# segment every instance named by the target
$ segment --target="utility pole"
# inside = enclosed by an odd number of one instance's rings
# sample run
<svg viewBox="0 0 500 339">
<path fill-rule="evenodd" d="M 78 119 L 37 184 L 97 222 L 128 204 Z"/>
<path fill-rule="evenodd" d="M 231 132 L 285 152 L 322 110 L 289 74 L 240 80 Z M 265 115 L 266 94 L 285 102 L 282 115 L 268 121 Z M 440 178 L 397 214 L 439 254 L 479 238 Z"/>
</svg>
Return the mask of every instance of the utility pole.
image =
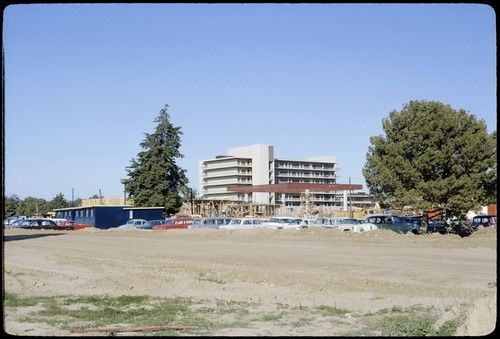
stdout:
<svg viewBox="0 0 500 339">
<path fill-rule="evenodd" d="M 349 187 L 350 188 L 349 193 L 349 215 L 351 219 L 353 217 L 352 210 L 352 189 Z M 349 177 L 349 185 L 351 185 L 351 177 Z"/>
<path fill-rule="evenodd" d="M 190 188 L 191 208 L 191 216 L 194 215 L 194 207 L 193 194 L 193 190 L 194 189 Z"/>
</svg>

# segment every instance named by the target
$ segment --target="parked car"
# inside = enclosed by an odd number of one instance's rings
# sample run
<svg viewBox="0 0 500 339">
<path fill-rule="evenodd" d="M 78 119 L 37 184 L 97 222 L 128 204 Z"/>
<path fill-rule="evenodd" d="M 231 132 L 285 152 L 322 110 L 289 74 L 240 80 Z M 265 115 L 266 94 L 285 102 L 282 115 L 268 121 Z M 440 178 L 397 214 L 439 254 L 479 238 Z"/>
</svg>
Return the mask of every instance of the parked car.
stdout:
<svg viewBox="0 0 500 339">
<path fill-rule="evenodd" d="M 187 227 L 191 229 L 204 228 L 210 228 L 217 229 L 222 225 L 228 225 L 232 218 L 228 217 L 207 217 L 203 218 L 196 218 L 191 225 Z"/>
<path fill-rule="evenodd" d="M 119 229 L 123 229 L 140 228 L 144 228 L 148 226 L 147 223 L 148 222 L 144 219 L 130 219 L 124 224 L 117 227 L 115 228 Z"/>
<path fill-rule="evenodd" d="M 4 225 L 4 228 L 15 228 L 20 227 L 20 224 L 25 220 L 27 219 L 17 219 L 13 221 L 8 224 Z"/>
<path fill-rule="evenodd" d="M 294 229 L 309 228 L 310 225 L 316 221 L 316 219 L 302 218 L 294 218 L 289 221 L 288 225 L 286 225 L 282 228 L 287 229 Z"/>
<path fill-rule="evenodd" d="M 446 234 L 451 232 L 451 228 L 448 228 L 446 224 L 444 222 L 438 221 L 430 220 L 427 225 L 427 233 L 435 233 Z"/>
<path fill-rule="evenodd" d="M 316 221 L 316 219 L 306 218 L 302 218 L 301 220 L 301 224 L 302 228 L 309 228 L 310 225 Z"/>
<path fill-rule="evenodd" d="M 162 219 L 158 219 L 160 220 L 148 220 L 144 226 L 144 227 L 141 228 L 148 229 L 153 229 L 155 226 L 164 224 L 168 220 Z"/>
<path fill-rule="evenodd" d="M 471 222 L 467 220 L 451 220 L 446 222 L 448 229 L 451 228 L 451 232 L 449 233 L 453 233 L 458 235 L 462 237 L 470 236 L 473 232 L 477 230 L 473 227 Z"/>
<path fill-rule="evenodd" d="M 64 226 L 73 225 L 76 223 L 72 220 L 68 220 L 64 218 L 52 218 L 53 221 L 59 226 Z"/>
<path fill-rule="evenodd" d="M 481 226 L 486 227 L 496 227 L 497 221 L 497 216 L 495 215 L 477 215 L 472 218 L 471 226 L 476 230 Z"/>
<path fill-rule="evenodd" d="M 14 221 L 19 220 L 24 220 L 28 218 L 26 216 L 22 216 L 14 215 L 16 216 L 11 216 L 4 219 L 4 226 L 6 226 L 12 224 Z"/>
<path fill-rule="evenodd" d="M 353 218 L 345 218 L 340 221 L 340 224 L 357 224 L 361 223 L 360 220 L 361 219 Z"/>
<path fill-rule="evenodd" d="M 269 219 L 270 220 L 263 223 L 263 226 L 274 229 L 282 229 L 286 228 L 287 224 L 288 226 L 292 220 L 296 219 L 297 218 L 289 217 L 272 217 Z"/>
<path fill-rule="evenodd" d="M 179 229 L 187 229 L 192 224 L 194 220 L 193 218 L 183 217 L 176 217 L 178 218 L 173 218 L 165 220 L 164 219 L 161 223 L 154 225 L 153 225 L 152 229 L 154 230 L 158 230 Z"/>
<path fill-rule="evenodd" d="M 404 222 L 408 223 L 412 226 L 407 230 L 415 234 L 424 234 L 428 233 L 428 223 L 426 224 L 423 223 L 423 216 L 401 216 L 400 219 Z"/>
<path fill-rule="evenodd" d="M 305 223 L 302 218 L 292 218 L 288 223 L 283 226 L 283 229 L 299 229 L 304 228 Z"/>
<path fill-rule="evenodd" d="M 420 232 L 420 230 L 415 228 L 418 227 L 418 222 L 416 223 L 412 220 L 406 219 L 402 217 L 390 214 L 380 214 L 378 215 L 371 215 L 366 218 L 366 224 L 372 224 L 376 225 L 380 229 L 385 229 L 393 231 L 397 233 L 404 234 L 409 232 L 416 233 Z"/>
<path fill-rule="evenodd" d="M 313 222 L 308 226 L 311 227 L 332 228 L 338 229 L 339 226 L 345 218 L 333 217 L 319 217 Z"/>
<path fill-rule="evenodd" d="M 30 229 L 65 229 L 65 227 L 63 226 L 58 226 L 55 222 L 50 219 L 44 218 L 29 218 L 21 221 L 16 225 L 17 228 Z"/>
<path fill-rule="evenodd" d="M 263 226 L 261 220 L 256 218 L 232 218 L 228 224 L 221 225 L 220 224 L 219 229 L 229 229 L 233 230 L 238 229 L 247 229 L 262 228 Z"/>
<path fill-rule="evenodd" d="M 341 220 L 339 224 L 337 226 L 337 230 L 342 231 L 348 231 L 357 233 L 362 232 L 376 230 L 378 229 L 377 225 L 376 225 L 372 223 L 368 223 L 364 220 L 362 220 L 354 218 L 346 218 Z"/>
</svg>

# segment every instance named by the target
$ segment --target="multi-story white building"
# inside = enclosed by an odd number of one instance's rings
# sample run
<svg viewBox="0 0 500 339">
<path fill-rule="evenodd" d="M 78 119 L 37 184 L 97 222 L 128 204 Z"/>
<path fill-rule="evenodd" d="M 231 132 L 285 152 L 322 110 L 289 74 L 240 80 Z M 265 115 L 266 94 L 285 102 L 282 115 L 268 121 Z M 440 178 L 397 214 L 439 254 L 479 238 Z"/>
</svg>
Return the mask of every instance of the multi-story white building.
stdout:
<svg viewBox="0 0 500 339">
<path fill-rule="evenodd" d="M 316 158 L 309 158 L 301 161 L 297 160 L 281 159 L 275 159 L 271 164 L 271 183 L 277 184 L 292 183 L 336 184 L 336 161 L 335 157 L 318 157 Z M 299 206 L 304 203 L 305 198 L 315 205 L 328 206 L 335 206 L 335 192 L 323 193 L 316 193 L 305 196 L 305 192 L 302 193 L 296 193 L 276 194 L 270 198 L 272 203 L 283 203 L 287 206 Z"/>
<path fill-rule="evenodd" d="M 352 206 L 360 208 L 368 208 L 374 205 L 365 193 L 356 193 L 343 191 L 339 192 L 289 193 L 275 193 L 257 192 L 247 193 L 230 191 L 226 188 L 233 186 L 237 187 L 244 186 L 294 183 L 337 184 L 337 165 L 335 157 L 329 156 L 310 158 L 303 160 L 295 160 L 274 158 L 274 146 L 258 144 L 250 146 L 228 149 L 228 154 L 219 156 L 214 159 L 200 161 L 200 183 L 199 192 L 202 199 L 231 201 L 235 202 L 261 204 L 281 204 L 291 208 L 310 204 L 314 206 L 329 207 L 334 209 L 345 210 Z"/>
<path fill-rule="evenodd" d="M 267 184 L 271 183 L 270 169 L 274 158 L 274 147 L 269 145 L 254 145 L 246 147 L 232 148 L 228 149 L 228 155 L 222 156 L 218 156 L 214 159 L 201 161 L 200 166 L 199 190 L 201 198 L 219 200 L 228 200 L 238 202 L 250 202 L 262 204 L 269 204 L 269 193 L 254 193 L 250 195 L 244 193 L 227 191 L 227 186 L 237 186 Z"/>
</svg>

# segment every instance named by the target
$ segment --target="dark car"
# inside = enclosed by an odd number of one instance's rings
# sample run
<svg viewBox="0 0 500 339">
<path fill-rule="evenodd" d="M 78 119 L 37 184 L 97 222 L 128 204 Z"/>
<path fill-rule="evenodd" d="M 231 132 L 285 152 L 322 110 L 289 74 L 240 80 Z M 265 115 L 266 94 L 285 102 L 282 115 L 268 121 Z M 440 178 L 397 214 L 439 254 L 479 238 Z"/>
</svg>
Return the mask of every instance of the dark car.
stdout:
<svg viewBox="0 0 500 339">
<path fill-rule="evenodd" d="M 419 228 L 418 221 L 410 220 L 407 218 L 389 214 L 381 214 L 379 215 L 372 215 L 366 218 L 366 223 L 370 223 L 376 225 L 378 229 L 385 229 L 393 231 L 397 233 L 405 234 L 409 232 L 416 233 L 420 232 Z"/>
<path fill-rule="evenodd" d="M 481 226 L 486 227 L 496 227 L 497 219 L 496 215 L 477 215 L 472 218 L 471 226 L 476 230 Z"/>
<path fill-rule="evenodd" d="M 424 234 L 428 233 L 428 224 L 424 224 L 422 216 L 401 216 L 403 217 L 398 217 L 402 220 L 400 221 L 407 223 L 408 228 L 408 232 L 412 232 L 414 234 Z"/>
<path fill-rule="evenodd" d="M 50 219 L 40 218 L 30 218 L 25 220 L 24 220 L 17 225 L 16 226 L 17 228 L 30 229 L 63 229 L 66 227 L 60 226 L 58 226 L 54 221 Z"/>
<path fill-rule="evenodd" d="M 435 233 L 446 234 L 451 232 L 451 229 L 443 222 L 441 222 L 430 220 L 427 225 L 427 233 Z"/>
</svg>

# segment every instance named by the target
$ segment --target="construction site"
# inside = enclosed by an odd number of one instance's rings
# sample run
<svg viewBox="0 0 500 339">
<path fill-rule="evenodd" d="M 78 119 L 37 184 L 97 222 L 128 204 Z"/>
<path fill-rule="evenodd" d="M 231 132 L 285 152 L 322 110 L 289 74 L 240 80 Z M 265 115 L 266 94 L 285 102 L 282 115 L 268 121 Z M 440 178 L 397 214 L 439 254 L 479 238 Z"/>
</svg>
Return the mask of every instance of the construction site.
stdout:
<svg viewBox="0 0 500 339">
<path fill-rule="evenodd" d="M 225 200 L 217 200 L 195 199 L 185 202 L 178 214 L 204 217 L 207 216 L 218 216 L 222 215 L 232 217 L 238 217 L 253 216 L 257 217 L 284 216 L 303 217 L 312 218 L 319 216 L 362 218 L 373 212 L 368 210 L 354 207 L 342 210 L 337 207 L 328 206 L 324 206 L 314 201 L 314 192 L 323 192 L 359 190 L 363 186 L 355 184 L 316 184 L 294 183 L 285 183 L 281 184 L 257 185 L 248 186 L 228 187 L 228 191 L 248 193 L 256 192 L 275 193 L 289 193 L 300 194 L 300 205 L 292 206 L 287 206 L 284 202 L 280 203 L 270 204 L 243 203 Z M 352 204 L 345 204 L 352 207 Z M 375 211 L 378 206 L 374 206 Z"/>
<path fill-rule="evenodd" d="M 265 204 L 241 203 L 225 200 L 193 199 L 185 201 L 181 207 L 177 215 L 200 217 L 216 216 L 243 217 L 247 216 L 266 217 L 273 216 L 314 217 L 318 216 L 333 217 L 343 217 L 362 218 L 381 209 L 376 206 L 372 209 L 353 209 L 349 211 L 340 210 L 329 207 L 314 206 L 314 202 L 307 198 L 303 194 L 300 207 L 287 207 L 282 204 Z M 133 200 L 129 198 L 125 200 L 122 198 L 97 198 L 82 200 L 81 207 L 102 206 L 133 206 Z"/>
<path fill-rule="evenodd" d="M 314 218 L 319 216 L 330 217 L 340 217 L 363 218 L 370 214 L 381 212 L 378 203 L 369 208 L 350 207 L 352 203 L 347 204 L 348 208 L 343 208 L 322 205 L 314 200 L 314 192 L 326 192 L 352 190 L 359 190 L 363 186 L 355 184 L 320 184 L 286 183 L 284 184 L 258 185 L 234 187 L 227 187 L 231 191 L 248 193 L 255 192 L 278 193 L 289 193 L 300 194 L 300 205 L 290 206 L 282 202 L 278 203 L 261 204 L 250 202 L 237 202 L 229 200 L 197 198 L 187 199 L 183 204 L 177 215 L 198 217 L 219 216 L 226 216 L 234 218 L 250 216 L 266 218 L 272 216 L 285 216 Z M 82 200 L 82 207 L 88 206 L 121 205 L 133 206 L 133 198 L 101 198 Z"/>
<path fill-rule="evenodd" d="M 377 210 L 376 206 L 371 210 L 360 209 L 345 211 L 326 207 L 316 206 L 305 201 L 300 207 L 287 207 L 282 204 L 263 204 L 239 203 L 230 201 L 220 200 L 192 199 L 194 200 L 184 202 L 178 214 L 179 215 L 194 216 L 198 217 L 217 216 L 228 216 L 233 218 L 251 216 L 259 217 L 280 216 L 305 217 L 314 217 L 318 216 L 333 217 L 341 217 L 362 218 L 369 214 L 373 211 Z"/>
</svg>

